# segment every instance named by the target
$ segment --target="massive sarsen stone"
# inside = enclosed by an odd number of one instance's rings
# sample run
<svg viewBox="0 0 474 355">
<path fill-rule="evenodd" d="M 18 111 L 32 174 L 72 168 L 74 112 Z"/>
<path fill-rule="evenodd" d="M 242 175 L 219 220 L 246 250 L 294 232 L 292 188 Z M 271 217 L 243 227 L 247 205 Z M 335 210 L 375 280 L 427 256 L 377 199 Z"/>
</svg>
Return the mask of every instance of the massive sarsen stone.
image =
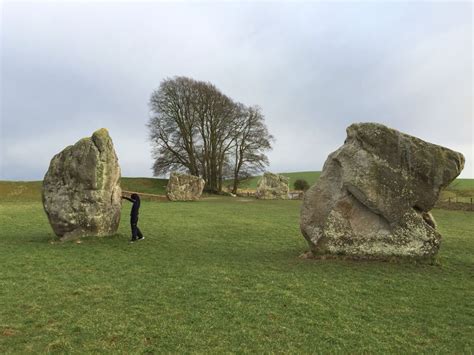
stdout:
<svg viewBox="0 0 474 355">
<path fill-rule="evenodd" d="M 287 199 L 289 191 L 289 178 L 281 175 L 268 172 L 265 172 L 258 182 L 257 186 L 256 195 L 257 199 Z"/>
<path fill-rule="evenodd" d="M 187 201 L 198 200 L 201 196 L 205 183 L 204 179 L 197 176 L 190 175 L 173 172 L 170 176 L 167 187 L 167 196 L 169 200 L 174 201 Z"/>
<path fill-rule="evenodd" d="M 455 179 L 463 169 L 464 159 L 462 154 L 440 146 L 429 143 L 376 123 L 352 124 L 347 130 L 347 138 L 343 146 L 328 156 L 319 181 L 306 192 L 301 211 L 300 228 L 309 245 L 313 254 L 338 254 L 366 258 L 409 257 L 422 258 L 435 256 L 440 246 L 441 236 L 429 211 L 433 208 L 442 189 Z"/>
<path fill-rule="evenodd" d="M 44 210 L 55 233 L 63 240 L 72 239 L 84 236 L 103 236 L 115 233 L 119 225 L 121 209 L 120 169 L 111 139 L 106 129 L 99 129 L 90 137 L 81 139 L 76 144 L 67 147 L 61 152 L 53 157 L 44 179 L 42 193 Z"/>
</svg>

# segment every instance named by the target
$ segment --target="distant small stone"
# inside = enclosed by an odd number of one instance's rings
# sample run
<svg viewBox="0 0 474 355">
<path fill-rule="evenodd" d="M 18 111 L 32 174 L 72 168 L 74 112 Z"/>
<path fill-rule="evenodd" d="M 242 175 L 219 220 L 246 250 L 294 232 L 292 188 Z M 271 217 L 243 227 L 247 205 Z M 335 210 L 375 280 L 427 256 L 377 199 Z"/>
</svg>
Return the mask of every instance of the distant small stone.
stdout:
<svg viewBox="0 0 474 355">
<path fill-rule="evenodd" d="M 357 258 L 366 258 L 389 259 L 393 257 L 431 258 L 439 251 L 441 238 L 433 217 L 429 212 L 435 204 L 442 189 L 449 185 L 462 171 L 464 164 L 464 158 L 462 154 L 375 123 L 352 124 L 347 130 L 347 138 L 343 146 L 328 156 L 319 181 L 306 192 L 301 211 L 300 228 L 314 255 L 342 255 Z"/>
<path fill-rule="evenodd" d="M 189 201 L 198 200 L 201 196 L 205 185 L 205 181 L 201 178 L 196 176 L 185 174 L 175 173 L 175 172 L 170 175 L 167 187 L 167 196 L 169 200 L 174 201 Z"/>
<path fill-rule="evenodd" d="M 63 240 L 75 239 L 84 236 L 104 236 L 114 234 L 117 230 L 120 221 L 121 205 L 120 169 L 112 141 L 106 129 L 100 129 L 90 137 L 79 140 L 75 145 L 66 147 L 63 151 L 53 157 L 43 182 L 42 195 L 44 209 L 55 234 Z"/>
<path fill-rule="evenodd" d="M 289 187 L 289 178 L 285 177 L 285 176 L 268 172 L 265 172 L 258 182 L 256 194 L 255 194 L 258 199 L 288 199 Z"/>
</svg>

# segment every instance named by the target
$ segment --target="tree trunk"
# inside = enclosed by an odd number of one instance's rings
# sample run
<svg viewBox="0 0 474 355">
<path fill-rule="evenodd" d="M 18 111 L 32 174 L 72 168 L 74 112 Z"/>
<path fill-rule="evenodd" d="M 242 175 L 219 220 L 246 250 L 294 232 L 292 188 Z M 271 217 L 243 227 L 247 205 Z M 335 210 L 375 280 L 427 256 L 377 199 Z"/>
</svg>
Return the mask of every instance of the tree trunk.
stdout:
<svg viewBox="0 0 474 355">
<path fill-rule="evenodd" d="M 237 194 L 239 182 L 239 179 L 238 179 L 241 166 L 242 166 L 243 161 L 242 157 L 242 153 L 237 144 L 236 149 L 235 158 L 236 164 L 234 170 L 234 177 L 232 193 Z"/>
</svg>

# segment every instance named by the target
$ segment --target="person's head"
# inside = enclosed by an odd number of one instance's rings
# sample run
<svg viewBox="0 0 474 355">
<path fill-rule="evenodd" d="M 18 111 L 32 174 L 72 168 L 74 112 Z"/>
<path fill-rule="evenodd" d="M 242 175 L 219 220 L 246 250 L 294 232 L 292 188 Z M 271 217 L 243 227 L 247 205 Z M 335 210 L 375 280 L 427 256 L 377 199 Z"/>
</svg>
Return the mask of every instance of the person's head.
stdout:
<svg viewBox="0 0 474 355">
<path fill-rule="evenodd" d="M 134 193 L 132 194 L 131 195 L 131 199 L 136 200 L 140 200 L 139 195 L 135 193 Z"/>
</svg>

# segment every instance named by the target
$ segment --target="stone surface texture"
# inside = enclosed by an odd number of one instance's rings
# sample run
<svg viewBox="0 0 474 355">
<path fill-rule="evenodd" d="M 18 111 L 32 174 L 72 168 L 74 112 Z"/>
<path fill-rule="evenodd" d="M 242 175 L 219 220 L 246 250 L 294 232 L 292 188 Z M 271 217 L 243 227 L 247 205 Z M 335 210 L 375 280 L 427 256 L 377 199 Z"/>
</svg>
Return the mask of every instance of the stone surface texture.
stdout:
<svg viewBox="0 0 474 355">
<path fill-rule="evenodd" d="M 464 166 L 464 158 L 462 154 L 375 123 L 354 124 L 347 128 L 347 138 L 343 146 L 328 156 L 319 181 L 306 192 L 301 210 L 300 228 L 314 255 L 343 255 L 351 257 L 384 259 L 393 257 L 430 258 L 436 255 L 440 246 L 441 236 L 436 229 L 436 224 L 430 212 L 437 200 L 441 190 L 452 182 L 460 173 Z"/>
<path fill-rule="evenodd" d="M 107 130 L 103 128 L 98 130 L 90 137 L 79 140 L 76 144 L 67 147 L 52 158 L 49 168 L 44 178 L 42 192 L 43 206 L 55 234 L 63 240 L 75 239 L 84 236 L 104 236 L 114 234 L 117 230 L 120 221 L 121 207 L 120 169 L 112 141 Z"/>
<path fill-rule="evenodd" d="M 205 185 L 205 181 L 201 178 L 193 175 L 184 174 L 173 172 L 170 176 L 167 187 L 167 196 L 169 200 L 174 201 L 189 201 L 198 200 L 201 196 Z"/>
<path fill-rule="evenodd" d="M 265 172 L 261 179 L 258 181 L 256 193 L 256 197 L 259 199 L 288 199 L 289 187 L 289 178 L 284 176 L 268 172 Z"/>
</svg>

